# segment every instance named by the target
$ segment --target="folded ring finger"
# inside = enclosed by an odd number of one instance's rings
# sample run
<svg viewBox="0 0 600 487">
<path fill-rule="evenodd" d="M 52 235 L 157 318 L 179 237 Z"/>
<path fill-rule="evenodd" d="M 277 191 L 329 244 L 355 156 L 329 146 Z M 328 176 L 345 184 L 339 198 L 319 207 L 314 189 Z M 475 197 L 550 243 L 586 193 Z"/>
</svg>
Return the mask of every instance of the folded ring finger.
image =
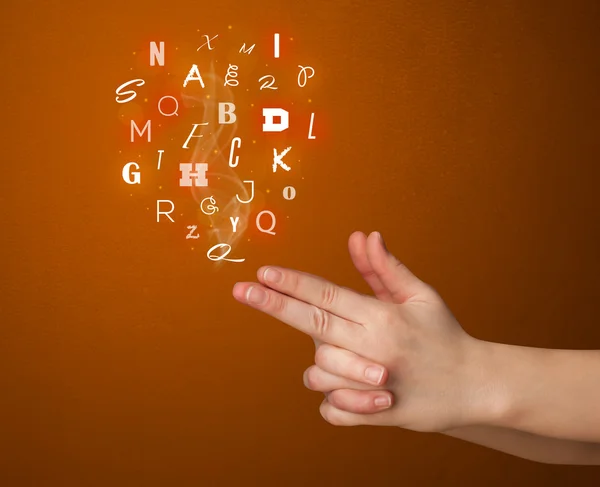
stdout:
<svg viewBox="0 0 600 487">
<path fill-rule="evenodd" d="M 305 370 L 303 378 L 304 384 L 308 389 L 319 392 L 328 393 L 334 390 L 341 389 L 370 390 L 384 390 L 384 387 L 378 387 L 358 382 L 335 375 L 328 372 L 315 365 L 314 365 Z"/>
</svg>

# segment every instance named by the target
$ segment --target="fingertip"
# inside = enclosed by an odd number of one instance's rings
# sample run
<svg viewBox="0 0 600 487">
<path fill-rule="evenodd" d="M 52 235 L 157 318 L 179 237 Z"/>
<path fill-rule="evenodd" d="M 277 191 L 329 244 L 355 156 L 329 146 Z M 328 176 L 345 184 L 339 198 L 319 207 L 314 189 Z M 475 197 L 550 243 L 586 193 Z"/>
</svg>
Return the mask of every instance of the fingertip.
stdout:
<svg viewBox="0 0 600 487">
<path fill-rule="evenodd" d="M 353 232 L 352 232 L 349 238 L 349 240 L 353 240 L 358 238 L 365 237 L 365 234 L 361 231 L 355 231 Z"/>
<path fill-rule="evenodd" d="M 371 232 L 367 238 L 367 242 L 371 244 L 373 247 L 377 247 L 385 251 L 386 252 L 388 252 L 388 250 L 381 234 L 379 231 L 373 231 L 375 232 Z"/>
<path fill-rule="evenodd" d="M 389 376 L 389 372 L 388 372 L 387 368 L 384 368 L 384 372 L 382 376 L 381 381 L 379 385 L 381 386 L 386 384 L 388 380 Z"/>
<path fill-rule="evenodd" d="M 386 374 L 386 368 L 378 365 L 368 365 L 364 370 L 364 377 L 368 383 L 378 386 L 382 385 L 384 382 L 384 378 Z"/>
<path fill-rule="evenodd" d="M 388 409 L 392 406 L 393 402 L 393 397 L 391 393 L 387 392 L 385 393 L 380 393 L 376 395 L 373 399 L 373 404 L 377 411 Z"/>
<path fill-rule="evenodd" d="M 256 275 L 257 275 L 258 280 L 262 282 L 264 281 L 264 276 L 266 269 L 267 271 L 268 266 L 261 266 L 257 271 Z"/>
<path fill-rule="evenodd" d="M 318 391 L 317 377 L 318 371 L 316 366 L 312 365 L 305 370 L 303 376 L 303 383 L 306 388 L 313 391 Z"/>
<path fill-rule="evenodd" d="M 329 401 L 329 396 L 327 396 L 320 405 L 319 410 L 322 417 L 329 423 L 334 426 L 341 426 L 345 425 L 343 418 L 346 414 L 344 411 L 337 408 Z"/>
<path fill-rule="evenodd" d="M 232 290 L 232 294 L 234 298 L 240 301 L 244 301 L 245 299 L 245 288 L 246 288 L 245 284 L 241 282 L 236 282 L 238 283 L 235 283 Z"/>
<path fill-rule="evenodd" d="M 363 233 L 359 231 L 355 231 L 349 236 L 348 241 L 348 249 L 351 254 L 353 253 L 355 249 L 359 246 L 362 238 L 364 238 L 364 237 Z"/>
<path fill-rule="evenodd" d="M 354 232 L 350 237 L 348 243 L 348 249 L 352 260 L 359 271 L 362 272 L 364 268 L 368 263 L 366 256 L 366 244 L 367 238 L 365 234 L 361 232 Z"/>
<path fill-rule="evenodd" d="M 369 261 L 376 272 L 379 273 L 385 268 L 386 260 L 390 254 L 385 247 L 380 233 L 378 232 L 372 232 L 368 237 L 366 243 L 366 253 Z"/>
<path fill-rule="evenodd" d="M 389 375 L 387 368 L 378 365 L 374 366 L 373 365 L 366 368 L 365 375 L 368 379 L 369 377 L 367 372 L 370 368 L 373 372 L 370 376 L 371 380 L 374 385 L 381 386 L 385 385 L 388 379 Z"/>
</svg>

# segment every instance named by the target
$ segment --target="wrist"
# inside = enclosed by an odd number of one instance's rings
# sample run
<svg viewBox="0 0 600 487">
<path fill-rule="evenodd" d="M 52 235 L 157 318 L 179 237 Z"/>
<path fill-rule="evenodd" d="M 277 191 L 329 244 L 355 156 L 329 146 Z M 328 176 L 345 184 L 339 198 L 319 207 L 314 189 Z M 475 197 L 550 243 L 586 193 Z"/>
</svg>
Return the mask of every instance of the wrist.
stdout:
<svg viewBox="0 0 600 487">
<path fill-rule="evenodd" d="M 507 365 L 511 362 L 506 359 L 510 346 L 485 341 L 472 338 L 467 354 L 467 364 L 465 406 L 465 426 L 485 425 L 492 426 L 501 426 L 507 423 L 514 409 L 513 395 L 507 385 L 511 382 L 506 379 L 509 372 Z"/>
</svg>

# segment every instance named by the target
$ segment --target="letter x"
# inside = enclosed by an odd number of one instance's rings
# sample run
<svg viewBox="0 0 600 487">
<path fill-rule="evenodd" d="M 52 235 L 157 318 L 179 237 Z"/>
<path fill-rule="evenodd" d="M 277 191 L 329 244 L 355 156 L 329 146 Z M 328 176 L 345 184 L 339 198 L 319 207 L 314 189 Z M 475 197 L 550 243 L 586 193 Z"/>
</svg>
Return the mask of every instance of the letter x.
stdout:
<svg viewBox="0 0 600 487">
<path fill-rule="evenodd" d="M 200 46 L 197 50 L 198 51 L 207 44 L 209 50 L 213 50 L 215 48 L 211 47 L 211 46 L 210 42 L 218 37 L 218 35 L 213 36 L 215 37 L 209 38 L 208 34 L 203 36 L 208 40 L 205 43 Z"/>
</svg>

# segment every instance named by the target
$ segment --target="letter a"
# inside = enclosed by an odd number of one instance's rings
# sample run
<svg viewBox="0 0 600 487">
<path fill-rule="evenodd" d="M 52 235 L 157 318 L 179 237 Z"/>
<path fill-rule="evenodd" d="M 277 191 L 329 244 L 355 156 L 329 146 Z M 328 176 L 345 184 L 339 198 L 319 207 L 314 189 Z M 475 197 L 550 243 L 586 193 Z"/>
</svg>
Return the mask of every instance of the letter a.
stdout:
<svg viewBox="0 0 600 487">
<path fill-rule="evenodd" d="M 194 64 L 191 69 L 183 83 L 183 87 L 186 87 L 189 81 L 193 81 L 196 80 L 200 82 L 202 88 L 206 88 L 205 87 L 202 77 L 196 64 Z"/>
</svg>

